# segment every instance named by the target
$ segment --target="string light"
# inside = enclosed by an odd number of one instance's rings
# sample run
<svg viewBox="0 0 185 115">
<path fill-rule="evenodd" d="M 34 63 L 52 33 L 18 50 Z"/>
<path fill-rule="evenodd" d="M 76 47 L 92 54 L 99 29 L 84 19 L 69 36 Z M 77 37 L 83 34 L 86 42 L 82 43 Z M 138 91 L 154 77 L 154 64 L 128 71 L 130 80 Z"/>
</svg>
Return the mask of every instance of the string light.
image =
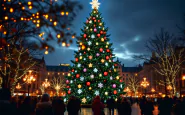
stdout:
<svg viewBox="0 0 185 115">
<path fill-rule="evenodd" d="M 10 8 L 10 12 L 12 13 L 14 11 L 13 8 Z"/>
<path fill-rule="evenodd" d="M 61 14 L 62 15 L 66 14 L 62 11 Z"/>
</svg>

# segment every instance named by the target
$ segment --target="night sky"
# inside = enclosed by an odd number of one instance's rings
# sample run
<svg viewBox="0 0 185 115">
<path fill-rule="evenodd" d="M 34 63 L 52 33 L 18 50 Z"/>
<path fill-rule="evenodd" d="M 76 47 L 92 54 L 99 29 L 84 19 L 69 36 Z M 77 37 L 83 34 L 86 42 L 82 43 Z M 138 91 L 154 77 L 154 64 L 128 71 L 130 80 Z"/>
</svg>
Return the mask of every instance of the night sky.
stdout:
<svg viewBox="0 0 185 115">
<path fill-rule="evenodd" d="M 161 27 L 177 36 L 181 35 L 180 31 L 177 27 L 177 25 L 184 26 L 185 22 L 184 20 L 185 8 L 185 0 L 98 0 L 101 4 L 99 10 L 102 14 L 105 23 L 107 24 L 104 26 L 109 28 L 108 33 L 112 35 L 110 37 L 111 41 L 109 42 L 113 43 L 114 53 L 124 65 L 128 67 L 135 66 L 141 63 L 143 62 L 136 61 L 131 57 L 134 55 L 145 54 L 147 51 L 144 45 L 147 39 L 153 36 L 154 34 L 159 32 Z M 77 46 L 75 41 L 69 48 L 63 47 L 56 47 L 55 52 L 45 55 L 45 60 L 47 65 L 57 65 L 61 63 L 67 63 L 72 64 L 70 60 L 74 60 L 74 50 L 78 50 Z M 85 22 L 87 17 L 89 17 L 89 13 L 90 13 L 92 9 L 90 4 L 91 0 L 79 0 L 83 6 L 83 10 L 79 12 L 77 17 L 76 17 L 72 27 L 77 34 L 80 35 L 81 31 L 80 29 L 84 26 L 83 22 Z"/>
</svg>

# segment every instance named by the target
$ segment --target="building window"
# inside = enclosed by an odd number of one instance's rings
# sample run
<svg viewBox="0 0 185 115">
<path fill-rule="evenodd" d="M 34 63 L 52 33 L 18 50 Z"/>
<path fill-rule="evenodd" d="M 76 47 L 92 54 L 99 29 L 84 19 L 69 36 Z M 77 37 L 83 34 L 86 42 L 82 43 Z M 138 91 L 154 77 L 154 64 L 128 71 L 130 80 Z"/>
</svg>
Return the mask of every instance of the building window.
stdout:
<svg viewBox="0 0 185 115">
<path fill-rule="evenodd" d="M 124 77 L 124 74 L 123 75 Z"/>
<path fill-rule="evenodd" d="M 125 75 L 128 76 L 128 74 Z"/>
</svg>

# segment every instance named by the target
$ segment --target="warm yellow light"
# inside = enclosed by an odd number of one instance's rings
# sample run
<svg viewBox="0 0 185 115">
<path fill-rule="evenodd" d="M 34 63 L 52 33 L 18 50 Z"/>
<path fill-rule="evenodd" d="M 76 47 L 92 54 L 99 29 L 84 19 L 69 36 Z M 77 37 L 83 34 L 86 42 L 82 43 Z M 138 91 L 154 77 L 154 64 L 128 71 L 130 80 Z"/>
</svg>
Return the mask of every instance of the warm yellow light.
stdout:
<svg viewBox="0 0 185 115">
<path fill-rule="evenodd" d="M 96 41 L 96 45 L 99 45 L 98 41 L 97 43 Z"/>
<path fill-rule="evenodd" d="M 101 59 L 101 62 L 104 63 L 106 61 L 103 59 Z"/>
<path fill-rule="evenodd" d="M 78 88 L 81 88 L 81 85 L 79 83 Z"/>
<path fill-rule="evenodd" d="M 55 27 L 57 24 L 57 22 L 55 21 L 53 23 Z"/>
<path fill-rule="evenodd" d="M 89 65 L 89 69 L 90 68 L 93 66 L 91 62 Z"/>
<path fill-rule="evenodd" d="M 14 11 L 13 8 L 10 8 L 10 12 L 12 13 Z"/>
<path fill-rule="evenodd" d="M 37 20 L 37 23 L 40 23 L 40 20 Z"/>
<path fill-rule="evenodd" d="M 60 38 L 61 37 L 60 34 L 57 34 L 57 38 Z"/>
<path fill-rule="evenodd" d="M 80 45 L 82 45 L 82 42 L 80 42 Z"/>
<path fill-rule="evenodd" d="M 36 27 L 40 27 L 40 24 L 36 24 Z"/>
<path fill-rule="evenodd" d="M 5 35 L 8 33 L 5 31 L 2 33 Z"/>
<path fill-rule="evenodd" d="M 62 11 L 61 14 L 62 15 L 66 14 Z"/>
<path fill-rule="evenodd" d="M 62 46 L 66 46 L 66 43 L 64 42 L 62 42 Z"/>
<path fill-rule="evenodd" d="M 24 20 L 23 16 L 22 18 L 21 16 L 21 20 Z"/>
<path fill-rule="evenodd" d="M 101 41 L 104 42 L 104 38 L 101 38 Z"/>
<path fill-rule="evenodd" d="M 183 75 L 182 80 L 185 80 L 185 75 Z"/>
<path fill-rule="evenodd" d="M 29 6 L 30 11 L 32 8 L 32 6 Z"/>
<path fill-rule="evenodd" d="M 8 16 L 5 16 L 4 19 L 7 20 L 8 20 Z"/>
<path fill-rule="evenodd" d="M 47 15 L 45 15 L 45 17 L 47 20 L 49 16 Z"/>
<path fill-rule="evenodd" d="M 72 37 L 73 38 L 75 38 L 74 34 Z"/>
<path fill-rule="evenodd" d="M 25 7 L 23 5 L 22 10 L 25 10 Z"/>
<path fill-rule="evenodd" d="M 68 72 L 68 76 L 71 76 L 70 72 L 69 74 Z"/>
<path fill-rule="evenodd" d="M 66 16 L 67 15 L 70 13 L 66 12 Z"/>
<path fill-rule="evenodd" d="M 29 0 L 28 5 L 31 5 L 33 3 L 30 1 Z"/>
<path fill-rule="evenodd" d="M 85 45 L 82 45 L 82 50 L 84 50 L 86 48 Z"/>
<path fill-rule="evenodd" d="M 90 48 L 87 48 L 88 51 L 90 51 Z"/>
<path fill-rule="evenodd" d="M 82 56 L 80 56 L 80 59 L 82 59 Z"/>
<path fill-rule="evenodd" d="M 46 56 L 48 54 L 48 50 L 46 50 L 45 52 Z"/>
<path fill-rule="evenodd" d="M 116 79 L 119 80 L 119 76 L 117 76 Z"/>
<path fill-rule="evenodd" d="M 89 90 L 92 90 L 91 86 L 90 88 L 89 86 Z"/>
</svg>

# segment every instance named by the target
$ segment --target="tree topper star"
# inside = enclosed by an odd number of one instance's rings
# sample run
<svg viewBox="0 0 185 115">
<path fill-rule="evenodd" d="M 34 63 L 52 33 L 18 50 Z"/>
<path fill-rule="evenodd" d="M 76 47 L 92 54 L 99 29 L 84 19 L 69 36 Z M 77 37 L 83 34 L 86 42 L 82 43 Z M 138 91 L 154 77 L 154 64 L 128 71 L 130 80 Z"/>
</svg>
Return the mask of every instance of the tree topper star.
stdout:
<svg viewBox="0 0 185 115">
<path fill-rule="evenodd" d="M 92 5 L 92 9 L 98 9 L 100 4 L 98 1 L 99 0 L 91 0 L 93 1 L 89 3 Z"/>
</svg>

